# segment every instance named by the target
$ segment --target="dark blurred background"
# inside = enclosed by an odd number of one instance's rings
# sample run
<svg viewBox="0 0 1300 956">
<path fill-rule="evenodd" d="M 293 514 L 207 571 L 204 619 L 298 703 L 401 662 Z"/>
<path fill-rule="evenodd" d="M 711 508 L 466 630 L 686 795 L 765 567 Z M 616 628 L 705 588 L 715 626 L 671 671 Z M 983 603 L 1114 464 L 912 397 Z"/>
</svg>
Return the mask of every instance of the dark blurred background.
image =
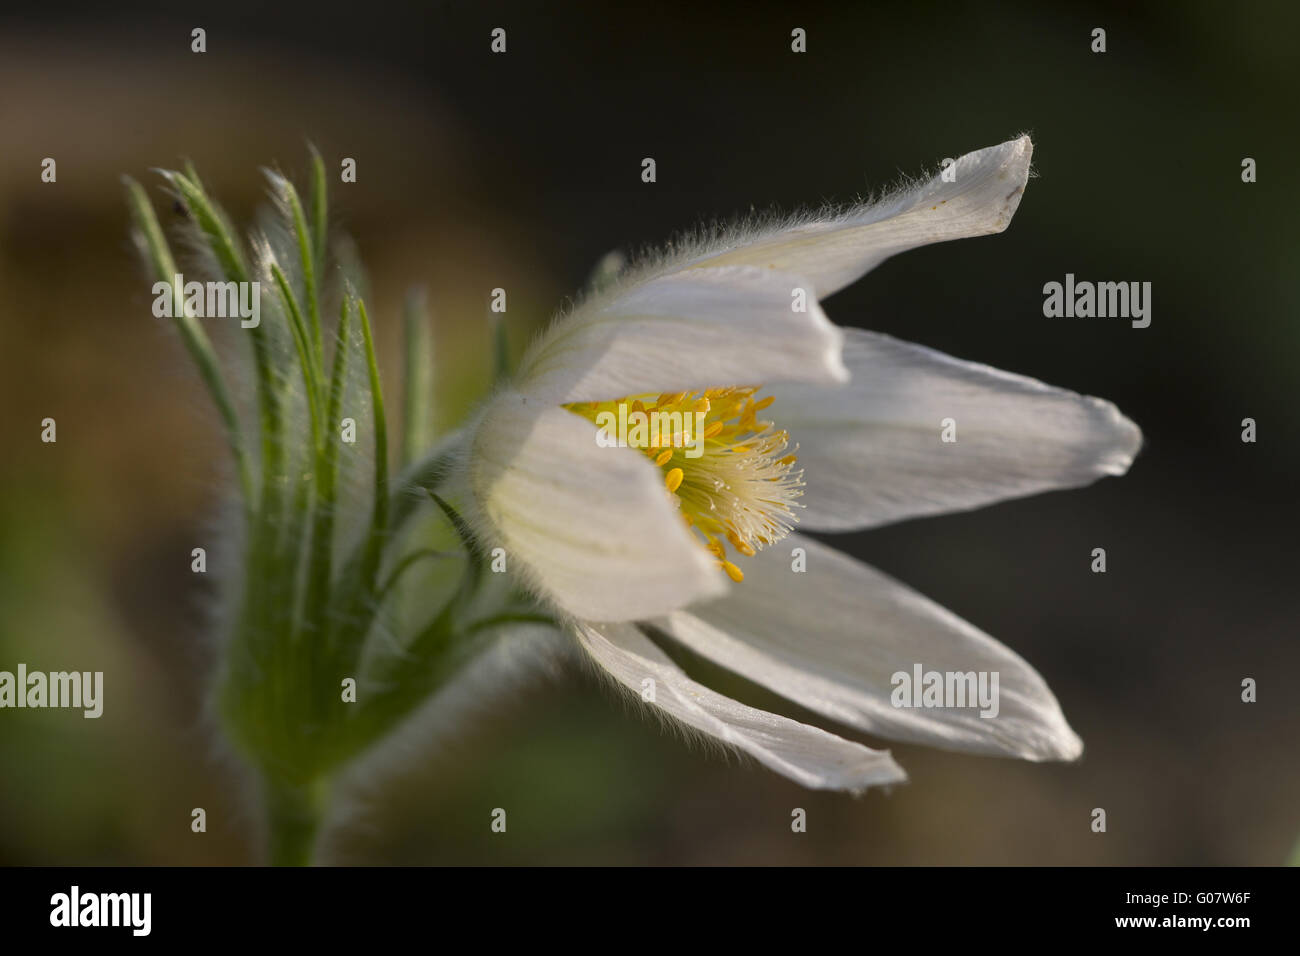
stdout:
<svg viewBox="0 0 1300 956">
<path fill-rule="evenodd" d="M 579 671 L 513 698 L 331 834 L 326 858 L 338 862 L 576 863 L 1277 864 L 1289 859 L 1300 833 L 1297 589 L 1297 178 L 1300 8 L 1288 3 L 739 5 L 363 4 L 61 4 L 0 17 L 0 667 L 105 670 L 106 713 L 96 722 L 67 711 L 0 711 L 0 863 L 240 863 L 259 859 L 241 781 L 217 755 L 201 716 L 208 583 L 189 572 L 190 550 L 211 528 L 227 468 L 220 433 L 178 341 L 150 313 L 149 283 L 132 255 L 119 175 L 131 173 L 167 208 L 150 169 L 190 158 L 241 225 L 263 199 L 262 164 L 302 175 L 310 139 L 335 171 L 342 156 L 357 158 L 358 182 L 333 186 L 334 221 L 354 235 L 370 273 L 386 376 L 399 381 L 399 304 L 410 285 L 427 285 L 438 316 L 440 419 L 449 424 L 483 394 L 489 363 L 484 308 L 491 287 L 507 287 L 515 352 L 608 251 L 662 241 L 702 220 L 853 197 L 961 153 L 1031 131 L 1038 174 L 1007 234 L 931 247 L 892 260 L 826 304 L 831 317 L 1112 400 L 1144 429 L 1147 446 L 1128 477 L 955 516 L 915 521 L 852 538 L 849 548 L 1009 644 L 1042 671 L 1088 749 L 1078 765 L 1032 765 L 895 745 L 910 784 L 860 798 L 806 792 L 766 771 L 691 750 L 619 705 Z M 1064 277 L 1153 282 L 1153 323 L 1042 317 L 1042 285 Z M 696 660 L 694 672 L 760 706 L 777 700 Z M 491 808 L 509 809 L 508 836 L 489 833 Z M 1091 548 L 1107 548 L 1109 573 L 1089 572 Z M 790 808 L 808 809 L 808 833 L 790 833 Z M 208 833 L 190 833 L 190 808 L 207 809 Z M 489 53 L 489 32 L 507 29 L 508 53 Z M 1108 833 L 1089 831 L 1091 808 L 1107 809 Z M 58 419 L 58 444 L 39 441 L 44 417 Z M 190 53 L 190 29 L 207 29 L 207 53 Z M 1258 183 L 1241 183 L 1242 157 L 1258 160 Z M 1242 418 L 1258 420 L 1258 443 L 1240 442 Z M 1258 703 L 1240 702 L 1242 678 L 1258 680 Z M 1107 53 L 1089 52 L 1093 27 L 1107 29 Z M 657 159 L 658 183 L 640 182 L 644 156 Z M 57 184 L 39 181 L 45 156 L 57 158 Z M 808 53 L 790 52 L 792 28 L 807 30 Z"/>
</svg>

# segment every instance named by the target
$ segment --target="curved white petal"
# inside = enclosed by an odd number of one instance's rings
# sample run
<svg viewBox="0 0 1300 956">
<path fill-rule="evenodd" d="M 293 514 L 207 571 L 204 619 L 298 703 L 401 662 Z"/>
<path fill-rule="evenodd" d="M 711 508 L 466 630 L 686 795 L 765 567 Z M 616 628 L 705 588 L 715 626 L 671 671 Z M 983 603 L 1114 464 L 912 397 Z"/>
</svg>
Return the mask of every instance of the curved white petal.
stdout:
<svg viewBox="0 0 1300 956">
<path fill-rule="evenodd" d="M 1014 652 L 940 606 L 859 561 L 808 538 L 793 535 L 745 562 L 745 581 L 725 598 L 673 613 L 657 624 L 692 650 L 829 718 L 882 736 L 948 748 L 1040 760 L 1078 758 L 1083 744 L 1069 727 L 1053 694 L 1035 670 Z M 997 716 L 982 717 L 980 707 L 897 708 L 891 700 L 896 672 L 912 676 L 918 663 L 924 672 L 998 673 Z M 791 548 L 806 549 L 806 572 L 791 571 Z"/>
<path fill-rule="evenodd" d="M 643 700 L 647 687 L 652 687 L 658 711 L 748 754 L 766 766 L 804 786 L 819 789 L 854 790 L 904 781 L 906 776 L 887 751 L 875 751 L 822 730 L 736 702 L 691 680 L 653 643 L 634 626 L 625 624 L 601 625 L 580 622 L 573 625 L 579 641 L 594 662 Z"/>
<path fill-rule="evenodd" d="M 1047 386 L 1036 380 L 957 359 L 926 348 L 856 329 L 846 329 L 845 360 L 853 377 L 849 384 L 835 389 L 783 384 L 770 389 L 776 400 L 769 414 L 792 435 L 806 484 L 799 526 L 811 530 L 839 531 L 874 526 L 913 517 L 968 509 L 1048 490 L 1084 486 L 1101 477 L 1126 473 L 1142 442 L 1141 431 L 1110 402 Z M 943 441 L 944 419 L 954 420 L 956 442 Z"/>
<path fill-rule="evenodd" d="M 562 408 L 546 405 L 511 391 L 495 398 L 472 437 L 466 475 L 477 513 L 471 515 L 477 531 L 493 545 L 505 548 L 508 571 L 520 574 L 540 594 L 570 615 L 601 620 L 631 620 L 665 612 L 699 598 L 725 593 L 726 582 L 712 558 L 691 536 L 663 484 L 662 473 L 634 449 L 598 447 L 593 424 Z"/>
<path fill-rule="evenodd" d="M 589 303 L 552 326 L 524 358 L 518 376 L 518 388 L 536 400 L 554 403 L 607 400 L 640 393 L 669 392 L 781 381 L 833 383 L 848 381 L 840 356 L 842 335 L 817 304 L 810 282 L 798 276 L 749 267 L 696 270 L 649 279 Z"/>
<path fill-rule="evenodd" d="M 724 251 L 705 254 L 689 264 L 695 267 L 749 265 L 795 273 L 809 278 L 820 296 L 825 297 L 852 283 L 895 253 L 933 243 L 1002 232 L 1008 225 L 1019 204 L 1029 174 L 1032 148 L 1029 136 L 962 155 L 946 171 L 952 182 L 939 175 L 921 186 L 854 209 L 833 219 L 772 229 L 744 237 Z"/>
</svg>

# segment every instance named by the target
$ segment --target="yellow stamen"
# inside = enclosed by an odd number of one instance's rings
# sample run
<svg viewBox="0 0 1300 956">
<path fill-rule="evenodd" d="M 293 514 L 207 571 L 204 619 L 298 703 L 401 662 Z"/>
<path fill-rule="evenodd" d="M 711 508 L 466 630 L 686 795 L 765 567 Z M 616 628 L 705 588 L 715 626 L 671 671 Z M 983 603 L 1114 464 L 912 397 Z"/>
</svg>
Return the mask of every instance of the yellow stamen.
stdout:
<svg viewBox="0 0 1300 956">
<path fill-rule="evenodd" d="M 795 469 L 796 455 L 787 453 L 790 436 L 767 421 L 760 421 L 757 414 L 773 405 L 772 396 L 758 398 L 759 386 L 719 386 L 696 392 L 630 395 L 597 403 L 577 403 L 564 406 L 594 423 L 599 415 L 626 409 L 673 417 L 658 420 L 657 441 L 644 443 L 638 449 L 662 471 L 664 485 L 678 507 L 681 520 L 700 538 L 717 565 L 736 583 L 744 580 L 743 570 L 728 559 L 728 546 L 742 558 L 749 558 L 788 535 L 797 521 L 797 500 L 803 492 L 802 472 Z"/>
<path fill-rule="evenodd" d="M 748 557 L 752 557 L 756 554 L 756 550 L 749 544 L 741 539 L 733 532 L 728 532 L 727 539 L 738 552 Z"/>
</svg>

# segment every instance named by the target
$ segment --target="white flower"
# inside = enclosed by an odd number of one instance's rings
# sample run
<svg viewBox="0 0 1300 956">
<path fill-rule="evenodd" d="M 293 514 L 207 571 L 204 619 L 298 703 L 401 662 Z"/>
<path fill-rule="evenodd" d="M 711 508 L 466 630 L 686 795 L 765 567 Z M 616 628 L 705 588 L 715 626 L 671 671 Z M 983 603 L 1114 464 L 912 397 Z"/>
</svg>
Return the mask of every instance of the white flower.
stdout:
<svg viewBox="0 0 1300 956">
<path fill-rule="evenodd" d="M 1035 760 L 1076 758 L 1083 748 L 1042 678 L 1015 653 L 948 611 L 847 555 L 790 530 L 849 531 L 1090 482 L 1126 472 L 1142 440 L 1139 430 L 1112 405 L 876 334 L 832 325 L 818 303 L 896 253 L 934 242 L 1002 232 L 1017 209 L 1029 174 L 1032 144 L 1024 137 L 962 156 L 946 175 L 845 213 L 725 233 L 622 277 L 553 325 L 524 358 L 514 383 L 491 401 L 468 432 L 459 474 L 467 516 L 487 546 L 504 548 L 514 572 L 560 615 L 592 660 L 651 707 L 743 751 L 807 787 L 853 790 L 906 778 L 889 754 L 727 698 L 693 681 L 646 635 L 657 632 L 835 722 L 884 737 Z M 594 416 L 621 401 L 663 410 L 706 411 L 705 454 L 689 459 L 677 448 L 602 447 Z M 999 673 L 1001 711 L 991 719 L 970 708 L 902 709 L 891 704 L 891 675 L 920 663 L 928 670 Z M 941 443 L 940 422 L 957 421 L 958 441 Z M 806 552 L 806 573 L 791 571 L 794 548 Z M 807 293 L 807 309 L 797 312 L 798 289 Z"/>
</svg>

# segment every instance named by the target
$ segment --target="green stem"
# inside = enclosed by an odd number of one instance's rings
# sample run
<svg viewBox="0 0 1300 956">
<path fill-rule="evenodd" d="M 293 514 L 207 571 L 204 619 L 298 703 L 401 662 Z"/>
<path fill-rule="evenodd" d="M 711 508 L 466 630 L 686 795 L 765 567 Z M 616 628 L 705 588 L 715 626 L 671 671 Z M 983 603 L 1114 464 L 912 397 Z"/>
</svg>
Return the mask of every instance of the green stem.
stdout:
<svg viewBox="0 0 1300 956">
<path fill-rule="evenodd" d="M 306 291 L 311 339 L 315 357 L 320 362 L 323 358 L 322 333 L 317 285 L 316 264 L 318 254 L 314 247 L 313 238 L 309 230 L 301 202 L 292 183 L 276 174 L 276 179 L 282 188 L 284 197 L 289 209 L 298 245 L 304 286 Z"/>
<path fill-rule="evenodd" d="M 318 282 L 324 282 L 326 270 L 325 266 L 327 240 L 328 204 L 325 167 L 321 156 L 313 144 L 310 148 L 311 156 L 311 201 L 315 265 L 315 273 Z"/>
<path fill-rule="evenodd" d="M 269 821 L 269 847 L 270 863 L 274 866 L 305 866 L 312 864 L 317 835 L 327 802 L 327 788 L 323 780 L 299 784 L 268 780 L 265 787 Z"/>
<path fill-rule="evenodd" d="M 246 514 L 251 522 L 251 512 L 256 500 L 252 474 L 237 415 L 211 343 L 198 321 L 186 308 L 181 290 L 175 286 L 176 267 L 174 259 L 152 207 L 143 188 L 130 177 L 123 177 L 133 220 L 139 233 L 140 241 L 157 280 L 174 287 L 173 319 L 180 335 L 215 403 L 227 432 L 228 441 L 236 463 Z"/>
</svg>

